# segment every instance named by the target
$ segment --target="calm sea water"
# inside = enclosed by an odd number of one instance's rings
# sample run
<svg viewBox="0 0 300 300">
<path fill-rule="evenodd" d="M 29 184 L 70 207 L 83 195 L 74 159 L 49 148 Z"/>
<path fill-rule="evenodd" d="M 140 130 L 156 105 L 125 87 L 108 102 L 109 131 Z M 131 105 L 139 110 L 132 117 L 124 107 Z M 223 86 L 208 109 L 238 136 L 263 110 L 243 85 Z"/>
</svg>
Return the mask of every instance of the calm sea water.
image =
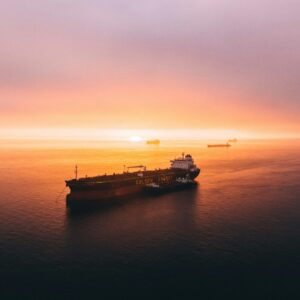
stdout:
<svg viewBox="0 0 300 300">
<path fill-rule="evenodd" d="M 231 149 L 208 149 L 205 142 L 182 143 L 176 142 L 163 143 L 159 146 L 147 146 L 143 144 L 101 143 L 71 144 L 18 143 L 2 142 L 0 149 L 1 172 L 0 189 L 0 270 L 1 282 L 0 299 L 35 299 L 130 299 L 134 298 L 169 299 L 223 299 L 233 297 L 240 299 L 294 299 L 299 296 L 298 289 L 300 270 L 300 141 L 248 141 L 235 143 Z M 144 164 L 151 168 L 168 166 L 170 160 L 183 152 L 192 154 L 196 162 L 202 169 L 197 188 L 144 199 L 135 199 L 109 208 L 75 212 L 69 210 L 65 203 L 64 179 L 73 177 L 74 164 L 78 164 L 80 176 L 123 171 L 123 165 Z"/>
</svg>

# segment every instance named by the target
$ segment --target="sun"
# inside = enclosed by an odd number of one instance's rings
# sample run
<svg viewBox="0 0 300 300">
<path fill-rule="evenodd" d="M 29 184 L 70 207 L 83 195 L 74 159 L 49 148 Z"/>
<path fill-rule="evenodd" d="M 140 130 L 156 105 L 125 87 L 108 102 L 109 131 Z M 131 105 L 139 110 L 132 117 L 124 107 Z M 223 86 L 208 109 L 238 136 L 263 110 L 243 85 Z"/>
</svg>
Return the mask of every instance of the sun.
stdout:
<svg viewBox="0 0 300 300">
<path fill-rule="evenodd" d="M 128 140 L 131 142 L 140 142 L 144 139 L 142 137 L 138 136 L 130 136 Z"/>
</svg>

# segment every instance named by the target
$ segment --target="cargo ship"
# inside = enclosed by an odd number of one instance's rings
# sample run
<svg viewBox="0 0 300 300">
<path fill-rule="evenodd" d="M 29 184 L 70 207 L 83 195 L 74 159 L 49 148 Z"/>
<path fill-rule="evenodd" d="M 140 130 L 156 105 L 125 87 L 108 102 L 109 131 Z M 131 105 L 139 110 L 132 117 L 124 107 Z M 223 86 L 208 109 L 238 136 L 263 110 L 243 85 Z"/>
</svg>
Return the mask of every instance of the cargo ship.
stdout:
<svg viewBox="0 0 300 300">
<path fill-rule="evenodd" d="M 66 180 L 66 186 L 70 188 L 70 193 L 67 197 L 67 201 L 78 201 L 83 202 L 89 200 L 97 200 L 101 201 L 131 196 L 135 194 L 147 194 L 168 191 L 196 185 L 195 178 L 200 174 L 200 168 L 197 167 L 191 155 L 190 154 L 184 155 L 184 152 L 181 157 L 170 161 L 171 164 L 169 168 L 162 169 L 148 170 L 144 165 L 132 166 L 126 168 L 123 173 L 108 175 L 103 175 L 92 177 L 77 178 L 77 166 L 75 170 L 75 178 L 70 180 Z M 129 171 L 133 169 L 138 169 L 135 171 Z"/>
<path fill-rule="evenodd" d="M 156 139 L 154 140 L 148 140 L 147 139 L 146 144 L 151 145 L 151 144 L 154 145 L 159 145 L 160 144 L 160 140 Z"/>
<path fill-rule="evenodd" d="M 231 147 L 231 144 L 227 143 L 225 144 L 208 144 L 207 146 L 208 148 L 215 147 Z"/>
</svg>

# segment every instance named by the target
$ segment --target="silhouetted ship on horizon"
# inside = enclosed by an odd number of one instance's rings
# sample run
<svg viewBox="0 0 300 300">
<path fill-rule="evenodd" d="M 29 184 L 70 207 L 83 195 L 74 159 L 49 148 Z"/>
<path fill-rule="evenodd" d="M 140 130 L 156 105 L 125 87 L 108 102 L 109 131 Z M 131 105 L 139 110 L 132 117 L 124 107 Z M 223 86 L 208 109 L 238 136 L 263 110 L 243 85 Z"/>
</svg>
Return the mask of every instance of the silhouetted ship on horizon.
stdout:
<svg viewBox="0 0 300 300">
<path fill-rule="evenodd" d="M 154 140 L 148 140 L 147 139 L 146 144 L 152 144 L 156 145 L 160 144 L 160 140 L 156 139 Z"/>
<path fill-rule="evenodd" d="M 117 174 L 81 178 L 77 179 L 77 165 L 75 171 L 75 179 L 66 180 L 66 186 L 70 188 L 70 193 L 67 197 L 67 201 L 77 201 L 83 202 L 87 200 L 97 200 L 112 199 L 126 197 L 136 194 L 158 193 L 159 192 L 170 191 L 196 185 L 195 178 L 200 174 L 200 168 L 197 167 L 190 153 L 185 156 L 183 152 L 182 157 L 171 160 L 171 167 L 163 169 L 147 170 L 145 166 L 141 165 L 128 167 L 123 173 Z M 137 171 L 129 172 L 130 169 L 138 169 Z"/>
<path fill-rule="evenodd" d="M 206 146 L 210 148 L 213 147 L 231 147 L 231 144 L 227 143 L 225 144 L 209 144 Z"/>
</svg>

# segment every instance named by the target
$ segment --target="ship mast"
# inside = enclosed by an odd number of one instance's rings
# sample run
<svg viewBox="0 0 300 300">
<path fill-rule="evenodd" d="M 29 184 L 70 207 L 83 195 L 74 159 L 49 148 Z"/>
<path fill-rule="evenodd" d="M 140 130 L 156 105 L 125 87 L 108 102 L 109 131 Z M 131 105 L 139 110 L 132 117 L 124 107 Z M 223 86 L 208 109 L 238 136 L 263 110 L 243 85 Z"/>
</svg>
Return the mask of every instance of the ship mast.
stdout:
<svg viewBox="0 0 300 300">
<path fill-rule="evenodd" d="M 76 164 L 75 169 L 75 178 L 77 181 L 78 175 L 78 167 Z"/>
</svg>

